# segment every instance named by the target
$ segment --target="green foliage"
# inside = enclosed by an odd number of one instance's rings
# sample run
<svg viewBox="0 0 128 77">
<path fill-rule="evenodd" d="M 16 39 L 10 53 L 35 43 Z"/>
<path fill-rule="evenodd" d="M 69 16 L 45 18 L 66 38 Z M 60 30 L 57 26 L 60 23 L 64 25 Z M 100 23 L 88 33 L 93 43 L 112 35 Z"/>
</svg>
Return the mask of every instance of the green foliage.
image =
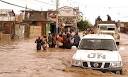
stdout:
<svg viewBox="0 0 128 77">
<path fill-rule="evenodd" d="M 92 25 L 88 22 L 90 21 L 85 20 L 83 21 L 82 19 L 81 21 L 77 23 L 77 28 L 78 26 L 79 31 L 83 31 L 87 28 L 91 26 Z"/>
</svg>

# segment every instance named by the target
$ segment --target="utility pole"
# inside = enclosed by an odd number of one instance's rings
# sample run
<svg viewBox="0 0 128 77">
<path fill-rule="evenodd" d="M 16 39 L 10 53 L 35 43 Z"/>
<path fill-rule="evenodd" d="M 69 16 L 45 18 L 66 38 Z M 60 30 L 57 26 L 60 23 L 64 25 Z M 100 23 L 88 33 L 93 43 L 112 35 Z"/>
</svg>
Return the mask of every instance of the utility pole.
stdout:
<svg viewBox="0 0 128 77">
<path fill-rule="evenodd" d="M 58 10 L 59 2 L 59 0 L 56 0 L 56 10 Z"/>
<path fill-rule="evenodd" d="M 26 23 L 25 23 L 25 27 L 24 36 L 27 38 L 31 37 L 30 36 L 30 26 L 28 22 Z M 30 2 L 29 1 L 31 0 L 26 0 L 26 5 L 24 13 L 24 18 L 25 22 L 26 20 L 28 17 L 29 16 L 25 14 L 27 14 L 26 10 L 28 10 L 28 7 Z"/>
<path fill-rule="evenodd" d="M 56 33 L 60 32 L 58 30 L 59 27 L 58 26 L 58 12 L 59 0 L 56 0 L 56 9 L 57 13 L 56 18 Z"/>
</svg>

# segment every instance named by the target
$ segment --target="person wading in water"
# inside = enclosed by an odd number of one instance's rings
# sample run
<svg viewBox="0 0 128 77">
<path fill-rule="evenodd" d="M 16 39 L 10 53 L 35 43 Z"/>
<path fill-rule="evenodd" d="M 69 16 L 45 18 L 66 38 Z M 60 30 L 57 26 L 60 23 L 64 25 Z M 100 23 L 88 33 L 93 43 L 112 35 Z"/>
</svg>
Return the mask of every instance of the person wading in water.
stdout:
<svg viewBox="0 0 128 77">
<path fill-rule="evenodd" d="M 36 45 L 36 49 L 39 50 L 41 50 L 42 42 L 42 40 L 39 36 L 35 41 Z"/>
</svg>

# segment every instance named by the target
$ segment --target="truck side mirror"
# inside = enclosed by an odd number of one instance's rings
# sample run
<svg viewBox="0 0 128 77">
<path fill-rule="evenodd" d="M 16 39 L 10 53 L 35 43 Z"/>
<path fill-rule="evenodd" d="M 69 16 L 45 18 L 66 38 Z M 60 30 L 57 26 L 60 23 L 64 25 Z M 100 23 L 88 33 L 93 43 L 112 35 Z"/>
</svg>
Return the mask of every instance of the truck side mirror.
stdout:
<svg viewBox="0 0 128 77">
<path fill-rule="evenodd" d="M 72 50 L 76 50 L 78 48 L 76 46 L 72 46 L 71 48 Z"/>
</svg>

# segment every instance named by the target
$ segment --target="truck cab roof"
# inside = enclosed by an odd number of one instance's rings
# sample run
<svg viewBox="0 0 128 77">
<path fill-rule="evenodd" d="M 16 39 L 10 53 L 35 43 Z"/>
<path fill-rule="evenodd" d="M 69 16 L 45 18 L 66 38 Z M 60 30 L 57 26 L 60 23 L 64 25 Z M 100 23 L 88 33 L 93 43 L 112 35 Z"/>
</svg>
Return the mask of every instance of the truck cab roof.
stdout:
<svg viewBox="0 0 128 77">
<path fill-rule="evenodd" d="M 112 35 L 104 34 L 89 34 L 81 38 L 84 39 L 113 39 L 114 40 L 113 36 Z"/>
</svg>

